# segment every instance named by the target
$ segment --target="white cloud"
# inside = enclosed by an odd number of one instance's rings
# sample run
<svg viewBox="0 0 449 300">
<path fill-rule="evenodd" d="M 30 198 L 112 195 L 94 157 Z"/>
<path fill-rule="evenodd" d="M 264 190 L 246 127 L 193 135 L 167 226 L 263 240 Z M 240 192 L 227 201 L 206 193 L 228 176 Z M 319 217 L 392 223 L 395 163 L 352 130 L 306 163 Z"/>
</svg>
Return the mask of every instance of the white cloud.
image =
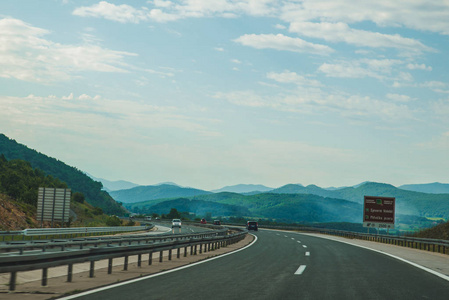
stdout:
<svg viewBox="0 0 449 300">
<path fill-rule="evenodd" d="M 74 96 L 73 92 L 72 94 L 71 92 L 68 96 L 64 96 L 60 99 L 65 100 L 73 100 Z"/>
<path fill-rule="evenodd" d="M 216 47 L 213 49 L 219 52 L 224 52 L 225 51 L 224 48 L 220 47 Z"/>
<path fill-rule="evenodd" d="M 153 9 L 149 12 L 148 17 L 151 19 L 157 22 L 164 23 L 166 22 L 175 21 L 181 18 L 181 16 L 174 14 L 166 13 L 160 9 Z"/>
<path fill-rule="evenodd" d="M 153 2 L 156 7 L 162 7 L 166 8 L 170 7 L 174 5 L 173 2 L 169 1 L 159 0 L 154 0 Z"/>
<path fill-rule="evenodd" d="M 102 18 L 123 23 L 137 23 L 152 20 L 158 22 L 168 22 L 188 18 L 196 18 L 216 16 L 227 18 L 234 18 L 240 15 L 245 14 L 256 16 L 264 16 L 273 13 L 276 9 L 270 5 L 277 2 L 273 0 L 243 0 L 239 1 L 227 0 L 203 1 L 205 0 L 185 0 L 180 2 L 176 2 L 159 0 L 155 0 L 147 3 L 153 4 L 154 8 L 150 9 L 146 7 L 138 9 L 126 4 L 118 5 L 113 4 L 106 1 L 102 1 L 97 4 L 76 8 L 73 12 L 74 15 L 85 17 L 91 17 Z"/>
<path fill-rule="evenodd" d="M 393 94 L 389 93 L 385 96 L 389 99 L 398 102 L 408 102 L 412 100 L 410 96 L 398 94 Z"/>
<path fill-rule="evenodd" d="M 201 136 L 215 136 L 219 134 L 210 128 L 211 119 L 192 118 L 174 106 L 158 106 L 135 101 L 105 99 L 99 95 L 93 96 L 86 94 L 74 96 L 72 92 L 69 96 L 58 97 L 52 96 L 43 97 L 32 95 L 25 97 L 10 97 L 0 96 L 0 104 L 7 109 L 0 110 L 0 127 L 8 131 L 17 130 L 26 130 L 30 125 L 37 131 L 47 132 L 56 131 L 63 135 L 79 134 L 83 135 L 87 132 L 99 138 L 109 135 L 113 128 L 125 128 L 130 132 L 144 132 L 151 129 L 157 130 L 174 129 L 183 132 L 192 132 Z M 70 128 L 69 133 L 66 128 Z M 77 101 L 69 101 L 75 99 Z"/>
<path fill-rule="evenodd" d="M 241 64 L 242 62 L 240 60 L 236 59 L 231 59 L 231 62 L 237 64 Z"/>
<path fill-rule="evenodd" d="M 428 81 L 421 84 L 420 83 L 420 87 L 428 88 L 435 92 L 440 93 L 449 93 L 448 84 L 440 81 Z"/>
<path fill-rule="evenodd" d="M 149 73 L 152 74 L 158 75 L 159 77 L 164 78 L 168 77 L 172 77 L 175 75 L 171 72 L 163 72 L 150 69 L 145 69 L 144 71 Z"/>
<path fill-rule="evenodd" d="M 305 22 L 292 22 L 288 31 L 297 33 L 304 36 L 315 38 L 320 38 L 332 42 L 343 42 L 358 46 L 378 48 L 395 48 L 409 51 L 407 52 L 419 53 L 423 51 L 431 51 L 432 49 L 424 45 L 420 42 L 416 40 L 395 35 L 384 34 L 362 30 L 352 29 L 346 24 L 341 22 L 333 23 L 323 22 L 319 23 Z"/>
<path fill-rule="evenodd" d="M 116 5 L 109 3 L 105 1 L 102 1 L 97 4 L 87 7 L 81 7 L 77 8 L 73 11 L 73 15 L 85 17 L 102 17 L 106 19 L 116 21 L 122 23 L 138 23 L 142 21 L 145 21 L 148 17 L 145 11 L 136 9 L 131 6 L 124 4 L 120 5 Z"/>
<path fill-rule="evenodd" d="M 287 70 L 281 73 L 271 72 L 267 73 L 267 78 L 274 80 L 281 83 L 292 83 L 297 85 L 306 86 L 310 86 L 319 87 L 323 85 L 318 81 L 313 79 L 309 79 L 303 76 L 299 75 L 295 72 L 292 72 Z"/>
<path fill-rule="evenodd" d="M 276 24 L 275 27 L 277 29 L 283 30 L 287 29 L 287 27 L 281 24 Z"/>
<path fill-rule="evenodd" d="M 374 1 L 358 1 L 356 6 L 352 0 L 304 0 L 300 2 L 292 1 L 287 2 L 281 9 L 282 10 L 281 19 L 287 22 L 305 22 L 316 21 L 334 23 L 342 22 L 348 24 L 359 23 L 367 21 L 372 22 L 381 27 L 391 26 L 394 27 L 404 27 L 417 30 L 435 32 L 443 34 L 449 34 L 449 3 L 445 1 L 437 1 L 417 0 L 405 2 L 384 0 Z"/>
<path fill-rule="evenodd" d="M 273 34 L 262 34 L 258 35 L 254 34 L 246 34 L 234 40 L 234 41 L 243 45 L 253 47 L 257 49 L 272 49 L 284 51 L 289 51 L 303 53 L 310 53 L 322 55 L 327 55 L 333 52 L 333 49 L 325 45 L 316 44 L 310 43 L 299 38 L 294 38 L 290 37 L 280 34 L 275 35 Z"/>
<path fill-rule="evenodd" d="M 0 20 L 0 77 L 11 78 L 28 81 L 42 82 L 46 83 L 55 81 L 68 80 L 76 73 L 84 71 L 115 72 L 128 72 L 126 68 L 130 66 L 123 62 L 125 56 L 135 56 L 136 54 L 120 51 L 109 50 L 96 45 L 66 45 L 50 41 L 42 38 L 49 33 L 47 30 L 31 26 L 18 19 L 7 18 Z"/>
<path fill-rule="evenodd" d="M 376 123 L 380 119 L 386 121 L 385 125 L 390 122 L 416 120 L 415 112 L 403 103 L 394 103 L 373 98 L 356 95 L 348 95 L 340 93 L 329 94 L 321 90 L 317 89 L 297 88 L 296 90 L 288 91 L 288 95 L 279 95 L 275 96 L 261 95 L 253 91 L 238 91 L 226 93 L 216 93 L 215 98 L 224 100 L 236 105 L 264 109 L 269 109 L 286 112 L 304 114 L 316 114 L 321 116 L 326 113 L 337 114 L 346 119 L 351 120 L 355 119 L 359 121 Z"/>
<path fill-rule="evenodd" d="M 432 71 L 432 67 L 428 66 L 427 66 L 424 64 L 413 64 L 409 63 L 408 65 L 407 63 L 407 68 L 411 70 L 419 70 Z"/>
<path fill-rule="evenodd" d="M 393 66 L 402 64 L 401 60 L 383 59 L 380 60 L 376 59 L 359 59 L 361 60 L 343 61 L 331 64 L 327 63 L 322 64 L 318 69 L 320 71 L 324 73 L 329 77 L 352 78 L 358 78 L 371 77 L 379 79 L 385 79 L 387 75 L 391 74 L 393 70 Z M 407 73 L 402 73 L 396 76 L 400 77 L 397 79 L 409 80 L 411 75 L 407 77 Z"/>
</svg>

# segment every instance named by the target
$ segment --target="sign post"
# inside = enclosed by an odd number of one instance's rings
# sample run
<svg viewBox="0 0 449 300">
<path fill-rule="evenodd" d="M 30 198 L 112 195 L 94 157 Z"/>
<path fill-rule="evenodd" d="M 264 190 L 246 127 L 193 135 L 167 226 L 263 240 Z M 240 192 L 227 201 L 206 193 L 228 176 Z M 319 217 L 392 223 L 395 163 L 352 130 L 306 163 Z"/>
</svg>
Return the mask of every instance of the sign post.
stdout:
<svg viewBox="0 0 449 300">
<path fill-rule="evenodd" d="M 395 198 L 390 197 L 364 196 L 363 223 L 363 227 L 374 228 L 378 228 L 393 229 L 395 222 Z"/>
</svg>

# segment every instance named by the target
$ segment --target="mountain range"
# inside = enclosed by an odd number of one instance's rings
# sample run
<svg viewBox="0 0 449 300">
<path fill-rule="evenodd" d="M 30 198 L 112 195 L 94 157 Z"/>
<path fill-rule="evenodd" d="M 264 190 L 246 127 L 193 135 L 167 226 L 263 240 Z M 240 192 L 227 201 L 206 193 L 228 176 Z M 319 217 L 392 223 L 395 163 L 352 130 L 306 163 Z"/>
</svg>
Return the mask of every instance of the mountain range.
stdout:
<svg viewBox="0 0 449 300">
<path fill-rule="evenodd" d="M 243 194 L 250 193 L 256 193 L 267 192 L 273 190 L 273 188 L 267 187 L 263 185 L 249 184 L 237 184 L 239 185 L 227 186 L 226 186 L 220 189 L 214 190 L 211 191 L 215 193 L 226 192 L 231 192 Z"/>
<path fill-rule="evenodd" d="M 401 189 L 418 192 L 429 193 L 436 194 L 449 193 L 449 184 L 445 184 L 436 182 L 435 183 L 421 184 L 416 184 L 402 185 L 398 187 Z"/>
</svg>

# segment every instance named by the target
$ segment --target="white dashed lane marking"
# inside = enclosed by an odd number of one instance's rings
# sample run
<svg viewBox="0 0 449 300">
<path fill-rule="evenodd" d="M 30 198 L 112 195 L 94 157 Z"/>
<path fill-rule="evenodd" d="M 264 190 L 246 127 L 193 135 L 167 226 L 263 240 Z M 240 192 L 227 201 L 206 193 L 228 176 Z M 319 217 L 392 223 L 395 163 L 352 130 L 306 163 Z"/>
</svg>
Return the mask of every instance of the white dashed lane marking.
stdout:
<svg viewBox="0 0 449 300">
<path fill-rule="evenodd" d="M 295 271 L 294 275 L 301 275 L 304 271 L 306 269 L 306 265 L 300 265 L 296 272 Z"/>
</svg>

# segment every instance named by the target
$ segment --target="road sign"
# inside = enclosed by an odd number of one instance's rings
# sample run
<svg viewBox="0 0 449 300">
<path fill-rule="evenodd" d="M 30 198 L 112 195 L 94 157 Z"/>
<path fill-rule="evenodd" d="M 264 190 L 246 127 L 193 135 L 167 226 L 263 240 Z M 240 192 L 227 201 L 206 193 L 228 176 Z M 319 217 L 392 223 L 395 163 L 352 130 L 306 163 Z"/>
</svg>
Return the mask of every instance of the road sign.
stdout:
<svg viewBox="0 0 449 300">
<path fill-rule="evenodd" d="M 56 221 L 67 222 L 69 219 L 71 191 L 71 189 L 53 188 L 46 188 L 40 187 L 38 194 L 37 219 L 41 221 L 41 225 L 43 221 L 51 221 L 53 226 L 53 222 Z"/>
<path fill-rule="evenodd" d="M 365 196 L 364 199 L 363 227 L 384 228 L 390 229 L 394 228 L 395 218 L 395 198 L 390 197 Z"/>
</svg>

